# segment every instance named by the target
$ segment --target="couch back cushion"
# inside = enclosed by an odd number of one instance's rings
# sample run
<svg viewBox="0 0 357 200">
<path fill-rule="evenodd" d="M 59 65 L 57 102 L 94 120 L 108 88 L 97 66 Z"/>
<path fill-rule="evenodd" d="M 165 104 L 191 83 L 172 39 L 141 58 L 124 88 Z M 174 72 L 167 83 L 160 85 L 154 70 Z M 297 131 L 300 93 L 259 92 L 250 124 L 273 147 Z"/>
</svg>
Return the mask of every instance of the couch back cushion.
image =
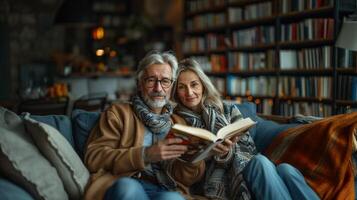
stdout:
<svg viewBox="0 0 357 200">
<path fill-rule="evenodd" d="M 52 164 L 56 168 L 59 175 L 70 198 L 71 199 L 81 199 L 84 193 L 84 190 L 89 178 L 89 173 L 79 157 L 69 142 L 56 129 L 51 126 L 41 122 L 36 121 L 26 116 L 24 120 L 27 131 L 32 137 L 36 144 L 39 149 Z"/>
<path fill-rule="evenodd" d="M 25 189 L 36 199 L 46 199 L 61 200 L 68 199 L 68 197 L 61 180 L 56 170 L 41 153 L 33 143 L 33 141 L 31 137 L 25 130 L 24 124 L 22 119 L 14 113 L 6 109 L 0 107 L 0 173 L 5 177 Z"/>
<path fill-rule="evenodd" d="M 64 115 L 46 115 L 42 116 L 38 115 L 30 115 L 31 118 L 37 121 L 42 122 L 46 124 L 50 125 L 58 130 L 67 140 L 72 146 L 73 148 L 74 146 L 74 141 L 72 133 L 72 128 L 70 118 Z"/>
<path fill-rule="evenodd" d="M 92 128 L 94 127 L 99 119 L 100 115 L 100 112 L 91 112 L 78 109 L 77 109 L 72 112 L 72 122 L 74 142 L 75 144 L 76 150 L 79 156 L 83 159 L 86 143 Z"/>
</svg>

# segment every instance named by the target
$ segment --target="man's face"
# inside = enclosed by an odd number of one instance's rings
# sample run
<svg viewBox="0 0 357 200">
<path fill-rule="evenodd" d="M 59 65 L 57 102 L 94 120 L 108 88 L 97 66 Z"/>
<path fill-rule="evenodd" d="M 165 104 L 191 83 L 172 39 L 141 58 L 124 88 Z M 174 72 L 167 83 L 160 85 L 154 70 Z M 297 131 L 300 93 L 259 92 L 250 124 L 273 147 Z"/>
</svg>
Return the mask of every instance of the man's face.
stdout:
<svg viewBox="0 0 357 200">
<path fill-rule="evenodd" d="M 140 83 L 140 89 L 142 97 L 145 102 L 153 111 L 157 112 L 161 112 L 162 107 L 167 103 L 170 98 L 170 96 L 172 85 L 172 73 L 170 65 L 166 64 L 153 64 L 146 68 L 144 74 Z"/>
</svg>

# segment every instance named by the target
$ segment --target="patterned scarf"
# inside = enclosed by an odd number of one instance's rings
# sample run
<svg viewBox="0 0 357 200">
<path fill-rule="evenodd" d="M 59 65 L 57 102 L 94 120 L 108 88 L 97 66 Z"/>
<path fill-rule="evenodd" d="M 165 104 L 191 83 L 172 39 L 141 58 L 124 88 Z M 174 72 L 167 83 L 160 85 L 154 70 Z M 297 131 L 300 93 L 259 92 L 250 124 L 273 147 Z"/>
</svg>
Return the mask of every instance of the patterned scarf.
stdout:
<svg viewBox="0 0 357 200">
<path fill-rule="evenodd" d="M 150 109 L 139 96 L 136 95 L 131 98 L 134 111 L 136 114 L 149 130 L 154 134 L 159 135 L 168 133 L 172 126 L 171 117 L 173 110 L 173 106 L 169 103 L 164 106 L 162 114 L 157 114 L 153 113 Z"/>
<path fill-rule="evenodd" d="M 256 152 L 254 142 L 249 134 L 244 134 L 234 147 L 234 156 L 230 163 L 221 166 L 214 161 L 214 159 L 207 160 L 205 180 L 203 180 L 197 184 L 198 186 L 203 185 L 203 192 L 205 196 L 214 199 L 233 199 L 248 200 L 252 198 L 241 173 L 243 169 Z M 206 106 L 203 110 L 201 114 L 195 113 L 180 104 L 175 110 L 175 112 L 185 119 L 187 123 L 195 127 L 205 128 L 216 134 L 219 129 L 230 123 L 238 120 L 242 118 L 242 116 L 238 109 L 233 109 L 234 105 L 224 103 L 225 113 L 221 114 L 214 106 Z"/>
</svg>

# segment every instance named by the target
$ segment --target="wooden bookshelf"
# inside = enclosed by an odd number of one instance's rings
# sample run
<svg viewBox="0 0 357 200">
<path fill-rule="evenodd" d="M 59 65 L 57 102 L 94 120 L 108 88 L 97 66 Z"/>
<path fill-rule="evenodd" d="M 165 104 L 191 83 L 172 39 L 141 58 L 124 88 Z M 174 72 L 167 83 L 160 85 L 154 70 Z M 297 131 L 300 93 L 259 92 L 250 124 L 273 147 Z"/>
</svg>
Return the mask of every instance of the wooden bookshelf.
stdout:
<svg viewBox="0 0 357 200">
<path fill-rule="evenodd" d="M 273 0 L 220 0 L 208 1 L 212 4 L 219 2 L 220 6 L 193 12 L 189 12 L 188 4 L 200 4 L 205 0 L 185 0 L 185 9 L 188 13 L 184 16 L 184 56 L 196 58 L 203 66 L 208 75 L 218 82 L 219 89 L 227 99 L 253 102 L 257 104 L 258 111 L 265 115 L 277 115 L 290 116 L 296 114 L 314 115 L 323 117 L 340 113 L 345 111 L 352 107 L 357 107 L 357 91 L 357 53 L 352 53 L 340 50 L 334 46 L 343 17 L 353 12 L 356 7 L 355 1 L 349 0 L 332 0 L 323 2 L 315 0 L 309 1 L 310 4 L 303 5 L 307 1 Z M 224 13 L 226 20 L 223 25 L 202 29 L 195 29 L 188 31 L 187 24 L 192 18 L 217 13 Z M 226 47 L 219 50 L 206 50 L 207 34 L 225 34 Z M 215 62 L 211 62 L 212 56 L 217 54 L 225 56 L 220 57 L 227 66 L 213 67 Z M 294 95 L 281 95 L 280 91 L 291 91 Z M 201 51 L 190 51 L 190 48 L 195 49 L 199 44 Z M 341 92 L 342 89 L 356 90 L 355 93 L 351 91 Z M 210 71 L 213 69 L 222 69 L 223 71 Z M 242 87 L 251 94 L 246 95 Z M 347 98 L 356 93 L 356 97 Z M 346 86 L 349 84 L 356 84 L 351 87 Z M 223 82 L 227 85 L 222 87 Z M 212 37 L 214 43 L 216 38 Z M 246 41 L 253 41 L 245 44 Z"/>
</svg>

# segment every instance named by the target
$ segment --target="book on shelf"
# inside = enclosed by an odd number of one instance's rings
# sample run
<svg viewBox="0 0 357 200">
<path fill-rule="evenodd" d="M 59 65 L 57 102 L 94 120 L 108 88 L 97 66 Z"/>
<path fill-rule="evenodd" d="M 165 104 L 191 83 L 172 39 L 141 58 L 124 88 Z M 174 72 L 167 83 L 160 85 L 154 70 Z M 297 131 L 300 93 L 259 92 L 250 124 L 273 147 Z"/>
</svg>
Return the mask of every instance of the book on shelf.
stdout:
<svg viewBox="0 0 357 200">
<path fill-rule="evenodd" d="M 194 163 L 203 160 L 211 155 L 211 150 L 217 145 L 225 140 L 233 137 L 243 135 L 251 127 L 256 124 L 252 119 L 248 117 L 237 121 L 224 127 L 219 130 L 216 135 L 206 129 L 200 128 L 179 124 L 174 124 L 172 128 L 166 137 L 167 138 L 180 138 L 184 141 L 181 144 L 188 146 L 188 151 L 179 158 L 181 160 L 187 162 Z"/>
</svg>

